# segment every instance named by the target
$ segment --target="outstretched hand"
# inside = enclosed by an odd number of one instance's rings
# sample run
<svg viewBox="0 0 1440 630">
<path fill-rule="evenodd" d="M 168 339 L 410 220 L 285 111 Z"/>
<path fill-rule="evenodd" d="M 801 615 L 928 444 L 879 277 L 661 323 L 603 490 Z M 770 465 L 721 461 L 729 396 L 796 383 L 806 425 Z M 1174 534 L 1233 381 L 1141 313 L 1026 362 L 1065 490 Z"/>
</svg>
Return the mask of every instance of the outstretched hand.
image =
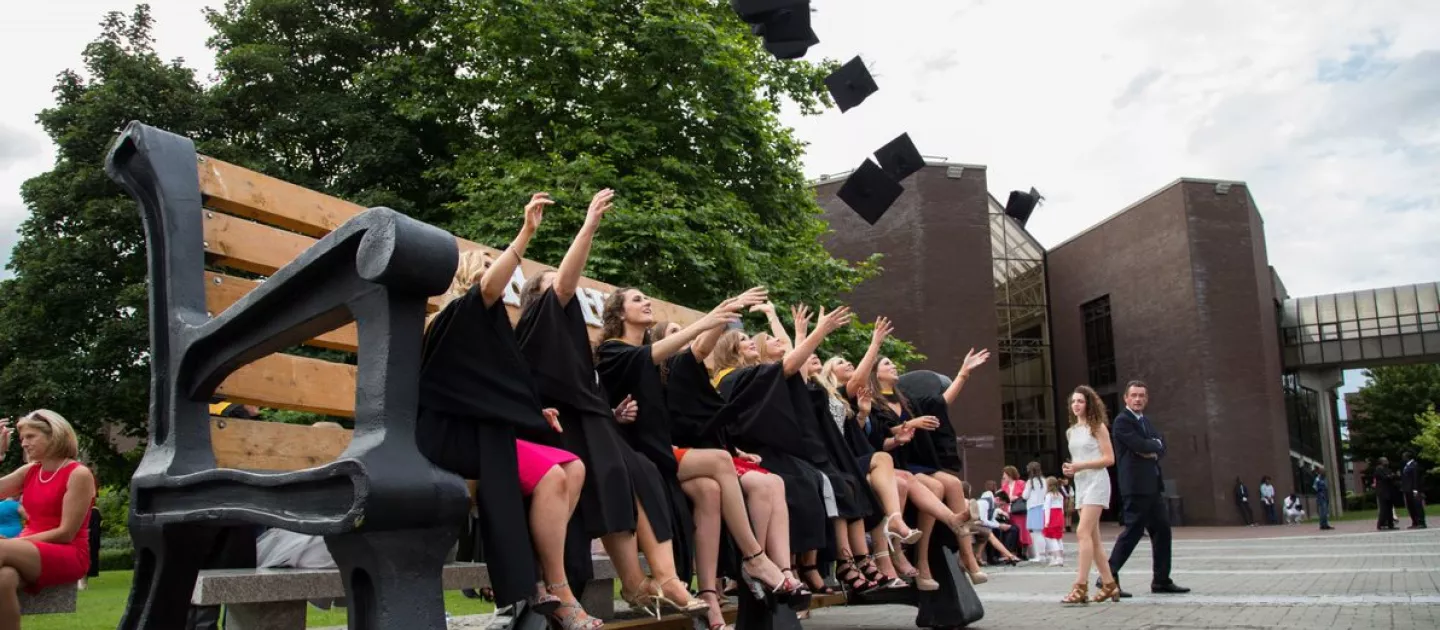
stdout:
<svg viewBox="0 0 1440 630">
<path fill-rule="evenodd" d="M 586 219 L 587 223 L 598 223 L 605 213 L 611 209 L 611 202 L 614 196 L 614 190 L 607 188 L 599 191 L 593 196 L 588 209 Z"/>
<path fill-rule="evenodd" d="M 879 347 L 883 342 L 893 331 L 893 327 L 891 322 L 887 317 L 881 316 L 876 319 L 874 330 L 872 332 L 871 346 Z"/>
<path fill-rule="evenodd" d="M 807 328 L 810 322 L 812 314 L 808 306 L 802 303 L 791 306 L 792 320 L 796 326 L 800 326 L 802 321 Z"/>
<path fill-rule="evenodd" d="M 982 349 L 978 352 L 972 347 L 967 354 L 963 362 L 960 371 L 960 375 L 967 375 L 974 369 L 985 363 L 990 358 L 990 351 L 987 349 Z"/>
<path fill-rule="evenodd" d="M 524 227 L 532 232 L 536 231 L 543 220 L 544 208 L 555 203 L 548 193 L 542 192 L 538 192 L 533 194 L 529 202 L 525 207 L 524 212 Z"/>
<path fill-rule="evenodd" d="M 826 335 L 849 323 L 852 315 L 849 306 L 841 306 L 834 310 L 827 313 L 822 306 L 819 312 L 819 320 L 816 331 Z"/>
<path fill-rule="evenodd" d="M 941 425 L 937 417 L 928 415 L 915 418 L 910 420 L 905 423 L 908 427 L 930 431 L 937 429 Z"/>
<path fill-rule="evenodd" d="M 775 306 L 773 303 L 769 302 L 767 297 L 767 301 L 753 305 L 748 309 L 753 313 L 758 312 L 770 315 L 775 313 Z"/>
<path fill-rule="evenodd" d="M 554 408 L 547 408 L 542 410 L 542 413 L 552 429 L 557 433 L 563 433 L 563 429 L 558 420 L 559 414 L 558 410 Z"/>
</svg>

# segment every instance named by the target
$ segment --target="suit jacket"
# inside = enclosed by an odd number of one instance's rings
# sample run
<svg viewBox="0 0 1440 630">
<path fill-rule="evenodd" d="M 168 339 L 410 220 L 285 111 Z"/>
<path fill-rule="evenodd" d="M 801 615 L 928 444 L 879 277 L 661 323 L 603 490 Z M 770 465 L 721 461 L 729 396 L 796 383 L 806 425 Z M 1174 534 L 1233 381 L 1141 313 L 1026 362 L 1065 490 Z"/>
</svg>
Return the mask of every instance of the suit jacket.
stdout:
<svg viewBox="0 0 1440 630">
<path fill-rule="evenodd" d="M 1416 459 L 1412 459 L 1403 465 L 1401 476 L 1401 488 L 1403 493 L 1407 496 L 1420 488 L 1420 468 Z"/>
<path fill-rule="evenodd" d="M 1112 431 L 1120 494 L 1125 495 L 1159 495 L 1163 489 L 1160 461 L 1165 455 L 1166 450 L 1160 435 L 1148 421 L 1142 423 L 1136 415 L 1127 408 L 1117 415 L 1112 424 Z M 1158 455 L 1154 459 L 1143 457 L 1144 453 Z"/>
<path fill-rule="evenodd" d="M 1398 477 L 1387 465 L 1377 465 L 1373 471 L 1373 476 L 1375 480 L 1377 495 L 1393 501 L 1398 498 L 1399 492 L 1396 482 Z"/>
</svg>

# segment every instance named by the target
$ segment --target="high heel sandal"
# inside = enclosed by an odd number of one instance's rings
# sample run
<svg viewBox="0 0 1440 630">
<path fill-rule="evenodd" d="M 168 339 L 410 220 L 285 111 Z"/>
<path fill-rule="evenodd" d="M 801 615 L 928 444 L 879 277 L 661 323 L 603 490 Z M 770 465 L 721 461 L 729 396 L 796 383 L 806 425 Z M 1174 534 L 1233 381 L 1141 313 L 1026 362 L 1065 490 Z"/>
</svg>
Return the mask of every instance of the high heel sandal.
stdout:
<svg viewBox="0 0 1440 630">
<path fill-rule="evenodd" d="M 1106 584 L 1102 584 L 1098 592 L 1092 601 L 1099 603 L 1108 599 L 1114 602 L 1119 602 L 1121 598 L 1121 590 L 1117 581 Z"/>
<path fill-rule="evenodd" d="M 917 577 L 915 581 L 915 586 L 918 591 L 923 592 L 933 592 L 939 590 L 939 583 L 935 580 L 929 578 Z"/>
<path fill-rule="evenodd" d="M 812 584 L 805 582 L 807 588 L 815 595 L 832 595 L 836 591 L 828 585 L 824 583 L 824 577 L 820 573 L 818 565 L 802 565 L 797 568 L 798 572 L 803 574 L 813 572 L 819 577 L 821 586 L 817 588 Z"/>
<path fill-rule="evenodd" d="M 1060 601 L 1063 604 L 1071 605 L 1076 604 L 1085 605 L 1089 603 L 1088 592 L 1088 584 L 1081 582 L 1077 582 L 1072 588 L 1069 594 Z"/>
<path fill-rule="evenodd" d="M 877 583 L 865 577 L 864 573 L 852 558 L 839 564 L 837 568 L 837 578 L 848 586 L 848 590 L 858 593 L 870 592 L 878 587 Z"/>
<path fill-rule="evenodd" d="M 555 599 L 557 603 L 551 610 L 541 613 L 550 620 L 552 626 L 556 627 L 560 630 L 599 630 L 605 624 L 602 620 L 590 616 L 577 601 L 566 602 L 553 595 L 552 591 L 569 587 L 567 583 L 544 585 L 545 594 Z M 574 610 L 568 615 L 559 614 L 565 610 Z M 535 607 L 536 612 L 541 612 L 539 608 Z"/>
<path fill-rule="evenodd" d="M 872 558 L 867 557 L 865 562 L 864 569 L 869 569 L 863 572 L 867 578 L 877 583 L 881 589 L 907 588 L 910 584 L 900 577 L 892 578 L 887 577 L 873 563 Z M 881 552 L 873 555 L 873 559 L 887 558 L 892 556 L 890 552 Z"/>
<path fill-rule="evenodd" d="M 716 598 L 716 609 L 722 608 L 723 605 L 720 593 L 713 589 L 706 589 L 698 591 L 695 596 L 703 601 L 706 594 L 714 595 Z M 733 625 L 723 623 L 723 611 L 722 614 L 722 623 L 708 623 L 708 630 L 735 630 Z"/>
<path fill-rule="evenodd" d="M 763 550 L 742 559 L 741 576 L 751 593 L 758 601 L 765 598 L 767 589 L 779 599 L 799 594 L 804 590 L 805 585 L 797 580 L 785 576 L 781 569 L 782 580 L 779 584 L 773 585 L 767 584 L 760 578 L 751 574 L 746 566 L 753 560 L 764 556 Z"/>
<path fill-rule="evenodd" d="M 557 585 L 547 585 L 542 582 L 536 582 L 536 593 L 529 598 L 529 605 L 531 610 L 543 616 L 549 616 L 562 606 L 562 600 L 549 591 L 566 587 L 569 583 L 564 583 Z"/>
<path fill-rule="evenodd" d="M 898 518 L 903 523 L 903 517 L 901 513 L 894 513 L 886 517 L 883 527 L 883 532 L 885 537 L 893 549 L 903 545 L 912 545 L 918 542 L 924 534 L 919 530 L 914 528 L 910 528 L 910 534 L 903 536 L 895 532 L 891 531 L 891 523 Z"/>
<path fill-rule="evenodd" d="M 656 593 L 657 609 L 662 606 L 674 609 L 676 612 L 693 616 L 699 613 L 708 615 L 708 604 L 689 593 L 688 586 L 677 577 L 672 577 L 656 585 Z M 685 588 L 686 594 L 689 598 L 688 604 L 681 606 L 663 594 L 663 586 L 673 581 L 681 583 Z"/>
<path fill-rule="evenodd" d="M 641 582 L 635 593 L 627 593 L 622 588 L 621 599 L 633 608 L 643 611 L 648 615 L 652 615 L 658 620 L 661 616 L 659 602 L 661 595 L 658 587 L 650 577 L 646 577 Z M 644 588 L 648 583 L 651 589 Z"/>
</svg>

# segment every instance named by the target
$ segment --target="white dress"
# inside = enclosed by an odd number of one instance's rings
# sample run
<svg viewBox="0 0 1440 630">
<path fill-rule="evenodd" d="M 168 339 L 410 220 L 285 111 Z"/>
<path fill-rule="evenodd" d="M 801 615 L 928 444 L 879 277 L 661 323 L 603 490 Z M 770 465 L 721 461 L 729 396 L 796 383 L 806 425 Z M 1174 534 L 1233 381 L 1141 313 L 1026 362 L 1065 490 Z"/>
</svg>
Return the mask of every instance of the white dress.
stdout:
<svg viewBox="0 0 1440 630">
<path fill-rule="evenodd" d="M 1091 505 L 1109 506 L 1111 485 L 1108 473 L 1105 469 L 1088 469 L 1077 472 L 1074 478 L 1074 506 Z M 1067 438 L 1071 463 L 1081 463 L 1102 459 L 1102 454 L 1099 442 L 1091 433 L 1088 427 L 1082 424 L 1078 424 L 1067 429 Z"/>
</svg>

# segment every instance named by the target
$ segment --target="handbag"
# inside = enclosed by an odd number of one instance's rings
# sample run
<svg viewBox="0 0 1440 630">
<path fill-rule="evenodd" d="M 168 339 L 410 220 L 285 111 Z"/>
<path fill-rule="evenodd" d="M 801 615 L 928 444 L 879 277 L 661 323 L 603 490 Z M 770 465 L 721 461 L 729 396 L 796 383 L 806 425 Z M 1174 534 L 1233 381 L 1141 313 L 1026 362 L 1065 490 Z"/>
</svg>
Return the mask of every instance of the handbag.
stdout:
<svg viewBox="0 0 1440 630">
<path fill-rule="evenodd" d="M 1023 513 L 1027 511 L 1028 507 L 1027 502 L 1022 493 L 1018 496 L 1011 496 L 1011 501 L 1010 505 L 1011 513 Z"/>
</svg>

